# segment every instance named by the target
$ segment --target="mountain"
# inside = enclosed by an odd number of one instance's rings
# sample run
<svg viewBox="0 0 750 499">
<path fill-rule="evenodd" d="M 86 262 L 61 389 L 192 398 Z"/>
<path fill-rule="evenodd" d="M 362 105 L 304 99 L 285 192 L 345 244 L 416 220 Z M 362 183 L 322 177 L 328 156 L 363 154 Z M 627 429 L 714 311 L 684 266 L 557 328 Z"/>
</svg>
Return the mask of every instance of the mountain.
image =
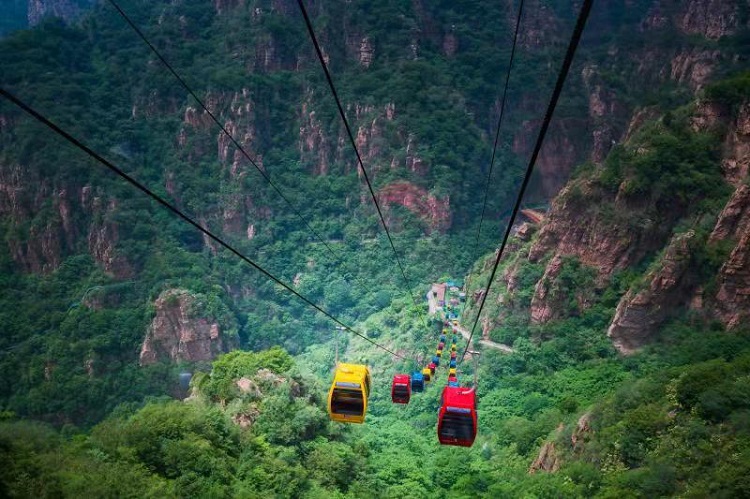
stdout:
<svg viewBox="0 0 750 499">
<path fill-rule="evenodd" d="M 747 365 L 750 274 L 748 2 L 626 0 L 596 3 L 539 157 L 525 204 L 533 221 L 515 226 L 475 334 L 506 348 L 485 347 L 478 365 L 461 364 L 463 383 L 479 376 L 479 439 L 470 451 L 438 447 L 434 433 L 439 384 L 402 409 L 387 397 L 391 375 L 416 368 L 335 329 L 334 324 L 115 177 L 6 101 L 0 102 L 0 325 L 0 398 L 3 495 L 204 495 L 577 497 L 738 496 L 748 489 Z M 433 348 L 436 332 L 424 321 L 422 297 L 432 282 L 466 276 L 468 304 L 462 325 L 472 328 L 520 180 L 534 144 L 580 6 L 576 2 L 532 0 L 525 4 L 492 181 L 487 179 L 518 4 L 510 2 L 318 1 L 307 5 L 356 141 L 409 281 L 405 285 L 310 43 L 297 4 L 288 0 L 130 2 L 120 5 L 209 110 L 192 98 L 107 1 L 63 16 L 69 1 L 35 2 L 54 15 L 0 40 L 3 86 L 330 313 L 406 358 Z M 336 356 L 370 364 L 375 385 L 366 426 L 346 429 L 326 422 L 322 402 Z M 478 239 L 485 185 L 490 199 Z M 193 375 L 191 397 L 184 399 L 186 375 Z M 119 482 L 100 478 L 120 473 L 132 479 Z M 243 150 L 214 124 L 213 115 Z"/>
</svg>

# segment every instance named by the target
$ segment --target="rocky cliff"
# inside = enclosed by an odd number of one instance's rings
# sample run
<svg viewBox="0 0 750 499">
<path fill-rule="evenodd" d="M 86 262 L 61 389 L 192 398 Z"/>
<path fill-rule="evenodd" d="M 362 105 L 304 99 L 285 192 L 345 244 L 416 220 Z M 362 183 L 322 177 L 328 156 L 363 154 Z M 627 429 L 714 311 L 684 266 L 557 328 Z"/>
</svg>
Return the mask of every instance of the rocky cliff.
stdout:
<svg viewBox="0 0 750 499">
<path fill-rule="evenodd" d="M 186 362 L 207 361 L 237 346 L 236 337 L 221 326 L 218 318 L 201 312 L 202 301 L 206 298 L 181 289 L 173 289 L 162 292 L 154 303 L 155 316 L 150 325 L 140 350 L 140 365 L 152 364 L 162 360 L 168 360 L 174 362 Z"/>
</svg>

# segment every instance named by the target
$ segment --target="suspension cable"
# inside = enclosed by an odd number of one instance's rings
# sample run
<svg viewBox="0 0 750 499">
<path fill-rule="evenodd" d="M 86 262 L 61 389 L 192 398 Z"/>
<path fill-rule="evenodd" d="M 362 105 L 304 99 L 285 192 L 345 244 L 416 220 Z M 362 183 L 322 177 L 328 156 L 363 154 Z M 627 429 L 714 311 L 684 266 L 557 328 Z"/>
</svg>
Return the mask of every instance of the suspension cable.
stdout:
<svg viewBox="0 0 750 499">
<path fill-rule="evenodd" d="M 496 153 L 499 140 L 502 122 L 504 115 L 509 82 L 511 74 L 516 50 L 517 40 L 524 4 L 524 0 L 520 0 L 516 21 L 511 51 L 502 95 L 501 104 L 492 153 L 490 166 L 485 185 L 484 194 L 484 198 L 480 220 L 475 243 L 474 254 L 478 257 L 477 253 L 478 249 L 483 221 L 485 214 L 492 175 L 496 157 Z"/>
<path fill-rule="evenodd" d="M 190 217 L 182 211 L 91 149 L 5 89 L 0 87 L 0 94 L 37 120 L 116 174 L 166 209 L 244 261 L 270 280 L 282 287 L 307 305 L 319 312 L 343 328 L 393 356 L 405 360 L 411 360 L 393 351 L 371 339 L 344 323 L 285 283 L 258 264 Z"/>
<path fill-rule="evenodd" d="M 428 329 L 423 312 L 417 303 L 412 292 L 412 287 L 407 277 L 403 266 L 386 223 L 380 206 L 359 152 L 353 134 L 331 76 L 324 58 L 303 0 L 298 0 L 298 4 L 305 21 L 310 38 L 318 57 L 319 61 L 324 72 L 329 87 L 338 109 L 339 114 L 343 122 L 351 145 L 355 152 L 359 167 L 362 172 L 379 217 L 393 252 L 402 276 L 407 288 L 407 293 L 410 297 L 415 307 L 419 312 L 421 320 L 425 329 Z"/>
<path fill-rule="evenodd" d="M 286 203 L 307 228 L 328 250 L 337 260 L 341 260 L 338 254 L 322 237 L 311 225 L 308 221 L 287 197 L 283 193 L 279 187 L 272 181 L 270 177 L 257 163 L 210 110 L 173 67 L 161 54 L 156 48 L 123 10 L 115 0 L 107 0 L 125 21 L 149 48 L 182 86 L 195 100 L 198 104 L 210 117 L 213 121 L 230 140 L 233 144 L 241 153 L 255 168 L 266 181 Z"/>
<path fill-rule="evenodd" d="M 534 148 L 510 218 L 490 276 L 471 330 L 467 345 L 461 357 L 461 362 L 466 355 L 483 309 L 514 223 L 519 210 L 539 153 L 570 68 L 594 0 L 584 0 L 559 74 Z"/>
</svg>

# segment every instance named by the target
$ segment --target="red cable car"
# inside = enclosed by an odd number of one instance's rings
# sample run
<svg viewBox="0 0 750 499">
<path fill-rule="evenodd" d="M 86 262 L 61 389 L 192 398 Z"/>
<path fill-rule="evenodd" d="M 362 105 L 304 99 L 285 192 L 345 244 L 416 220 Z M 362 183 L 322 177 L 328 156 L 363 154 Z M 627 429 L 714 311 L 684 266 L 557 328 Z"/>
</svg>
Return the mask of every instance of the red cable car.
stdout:
<svg viewBox="0 0 750 499">
<path fill-rule="evenodd" d="M 405 374 L 396 374 L 393 378 L 391 394 L 393 403 L 404 404 L 408 404 L 410 399 L 411 389 L 411 380 L 409 375 Z"/>
<path fill-rule="evenodd" d="M 477 429 L 476 396 L 474 388 L 445 386 L 441 397 L 442 403 L 439 411 L 437 432 L 439 440 L 442 445 L 449 445 L 471 447 L 476 437 Z"/>
</svg>

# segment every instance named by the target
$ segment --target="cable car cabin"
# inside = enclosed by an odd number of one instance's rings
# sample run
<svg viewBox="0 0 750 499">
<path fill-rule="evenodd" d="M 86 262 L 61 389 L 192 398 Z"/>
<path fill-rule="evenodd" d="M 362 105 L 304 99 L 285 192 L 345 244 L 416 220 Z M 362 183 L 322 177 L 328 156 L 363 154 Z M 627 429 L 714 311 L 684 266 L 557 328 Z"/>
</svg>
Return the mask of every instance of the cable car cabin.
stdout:
<svg viewBox="0 0 750 499">
<path fill-rule="evenodd" d="M 439 411 L 437 432 L 439 440 L 442 445 L 449 445 L 471 447 L 475 440 L 477 429 L 476 399 L 475 390 L 472 388 L 448 386 L 443 389 L 442 404 Z"/>
<path fill-rule="evenodd" d="M 451 369 L 455 369 L 457 366 L 457 360 L 454 358 L 450 360 L 449 367 Z"/>
<path fill-rule="evenodd" d="M 424 388 L 424 375 L 420 372 L 413 372 L 411 379 L 411 390 L 414 392 L 423 392 Z"/>
<path fill-rule="evenodd" d="M 451 382 L 451 381 L 456 382 L 458 381 L 457 375 L 456 374 L 452 374 L 448 376 L 448 381 Z"/>
<path fill-rule="evenodd" d="M 451 360 L 455 360 L 457 357 L 457 353 L 455 352 L 451 352 L 451 357 L 450 355 Z"/>
<path fill-rule="evenodd" d="M 370 392 L 371 378 L 369 369 L 366 365 L 350 364 L 341 363 L 337 366 L 333 382 L 328 393 L 328 410 L 330 418 L 334 421 L 349 423 L 363 423 L 366 415 L 368 397 Z"/>
<path fill-rule="evenodd" d="M 450 368 L 449 371 L 449 376 L 452 375 L 457 375 L 457 371 L 456 368 Z"/>
<path fill-rule="evenodd" d="M 441 356 L 443 351 L 442 349 L 438 349 L 437 351 L 436 349 L 436 354 L 437 356 Z"/>
<path fill-rule="evenodd" d="M 428 370 L 429 370 L 431 375 L 434 375 L 436 368 L 437 367 L 436 364 L 431 362 L 432 363 L 428 364 Z"/>
<path fill-rule="evenodd" d="M 443 350 L 445 345 L 444 341 L 440 341 L 438 345 L 438 350 Z"/>
<path fill-rule="evenodd" d="M 428 368 L 424 368 L 422 371 L 423 378 L 423 382 L 429 382 L 431 379 L 432 372 L 429 367 Z"/>
<path fill-rule="evenodd" d="M 445 342 L 446 340 L 446 335 L 444 334 L 443 333 L 440 337 L 439 341 L 441 342 Z"/>
<path fill-rule="evenodd" d="M 456 344 L 457 343 L 457 339 L 458 339 L 456 335 L 455 334 L 452 338 L 452 343 Z"/>
<path fill-rule="evenodd" d="M 439 356 L 434 356 L 432 359 L 432 363 L 434 363 L 436 367 L 439 366 L 440 358 Z"/>
<path fill-rule="evenodd" d="M 454 342 L 451 347 L 451 351 L 454 352 L 457 350 L 456 344 Z"/>
<path fill-rule="evenodd" d="M 391 394 L 393 403 L 404 404 L 408 404 L 410 399 L 411 391 L 411 381 L 409 375 L 405 374 L 396 374 L 393 379 Z"/>
</svg>

